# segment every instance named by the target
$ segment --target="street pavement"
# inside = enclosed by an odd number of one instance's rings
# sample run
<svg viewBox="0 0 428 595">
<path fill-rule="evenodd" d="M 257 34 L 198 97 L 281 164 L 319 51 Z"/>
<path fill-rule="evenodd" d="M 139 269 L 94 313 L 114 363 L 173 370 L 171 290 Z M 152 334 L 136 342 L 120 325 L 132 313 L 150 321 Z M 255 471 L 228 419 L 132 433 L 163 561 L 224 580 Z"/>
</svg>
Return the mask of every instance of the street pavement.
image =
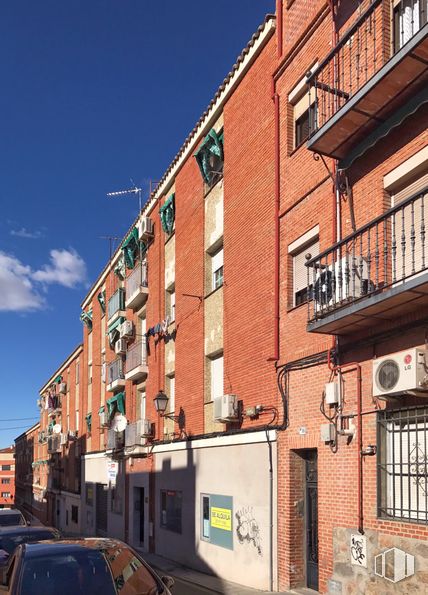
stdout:
<svg viewBox="0 0 428 595">
<path fill-rule="evenodd" d="M 201 595 L 218 593 L 218 591 L 214 591 L 204 587 L 184 581 L 178 578 L 174 577 L 175 583 L 173 590 L 173 595 Z"/>
</svg>

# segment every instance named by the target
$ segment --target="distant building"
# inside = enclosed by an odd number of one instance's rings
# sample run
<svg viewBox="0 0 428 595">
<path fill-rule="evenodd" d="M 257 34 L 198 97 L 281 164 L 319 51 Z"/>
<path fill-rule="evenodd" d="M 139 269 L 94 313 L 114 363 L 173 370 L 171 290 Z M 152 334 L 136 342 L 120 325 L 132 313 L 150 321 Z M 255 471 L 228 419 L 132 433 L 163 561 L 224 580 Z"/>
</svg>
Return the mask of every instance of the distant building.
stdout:
<svg viewBox="0 0 428 595">
<path fill-rule="evenodd" d="M 0 508 L 8 508 L 15 504 L 15 449 L 12 445 L 11 447 L 0 449 Z"/>
</svg>

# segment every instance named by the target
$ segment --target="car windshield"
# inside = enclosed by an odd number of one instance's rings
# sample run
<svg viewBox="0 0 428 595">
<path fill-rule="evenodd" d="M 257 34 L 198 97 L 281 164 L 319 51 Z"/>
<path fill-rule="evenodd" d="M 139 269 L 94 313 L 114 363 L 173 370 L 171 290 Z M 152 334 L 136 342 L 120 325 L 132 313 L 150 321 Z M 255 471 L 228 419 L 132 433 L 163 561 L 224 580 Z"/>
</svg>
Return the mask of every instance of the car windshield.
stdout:
<svg viewBox="0 0 428 595">
<path fill-rule="evenodd" d="M 25 520 L 21 514 L 19 513 L 11 513 L 7 514 L 1 514 L 0 517 L 0 526 L 9 526 L 24 525 L 26 524 Z"/>
<path fill-rule="evenodd" d="M 22 543 L 28 543 L 45 540 L 57 539 L 57 533 L 52 531 L 35 531 L 31 532 L 23 532 L 18 534 L 6 535 L 0 535 L 0 548 L 10 554 L 14 551 L 16 547 Z"/>
<path fill-rule="evenodd" d="M 96 550 L 89 550 L 66 553 L 61 553 L 28 558 L 24 561 L 20 593 L 27 593 L 33 595 L 90 595 L 116 595 L 116 592 L 110 570 L 102 553 Z"/>
</svg>

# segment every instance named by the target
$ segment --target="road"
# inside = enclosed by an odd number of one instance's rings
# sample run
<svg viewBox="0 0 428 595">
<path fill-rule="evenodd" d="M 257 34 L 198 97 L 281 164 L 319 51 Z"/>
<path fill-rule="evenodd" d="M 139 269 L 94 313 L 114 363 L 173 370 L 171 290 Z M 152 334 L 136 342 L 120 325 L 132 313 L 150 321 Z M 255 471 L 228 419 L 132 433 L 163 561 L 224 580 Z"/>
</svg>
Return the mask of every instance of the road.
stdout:
<svg viewBox="0 0 428 595">
<path fill-rule="evenodd" d="M 211 594 L 218 593 L 218 591 L 213 591 L 203 587 L 189 583 L 178 578 L 174 577 L 175 583 L 173 590 L 173 595 L 206 595 Z"/>
</svg>

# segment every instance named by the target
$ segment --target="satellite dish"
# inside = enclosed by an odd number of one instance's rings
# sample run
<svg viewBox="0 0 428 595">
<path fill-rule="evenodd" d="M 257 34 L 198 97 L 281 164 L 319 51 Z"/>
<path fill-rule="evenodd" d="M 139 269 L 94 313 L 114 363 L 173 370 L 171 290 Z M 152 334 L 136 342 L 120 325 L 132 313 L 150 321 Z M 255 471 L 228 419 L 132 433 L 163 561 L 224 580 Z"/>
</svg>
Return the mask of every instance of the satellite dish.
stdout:
<svg viewBox="0 0 428 595">
<path fill-rule="evenodd" d="M 61 433 L 61 425 L 59 424 L 55 424 L 53 427 L 53 433 L 57 434 Z"/>
<path fill-rule="evenodd" d="M 123 432 L 126 428 L 128 423 L 127 419 L 124 415 L 120 414 L 116 414 L 112 421 L 111 425 L 111 429 L 112 429 L 116 432 Z"/>
</svg>

